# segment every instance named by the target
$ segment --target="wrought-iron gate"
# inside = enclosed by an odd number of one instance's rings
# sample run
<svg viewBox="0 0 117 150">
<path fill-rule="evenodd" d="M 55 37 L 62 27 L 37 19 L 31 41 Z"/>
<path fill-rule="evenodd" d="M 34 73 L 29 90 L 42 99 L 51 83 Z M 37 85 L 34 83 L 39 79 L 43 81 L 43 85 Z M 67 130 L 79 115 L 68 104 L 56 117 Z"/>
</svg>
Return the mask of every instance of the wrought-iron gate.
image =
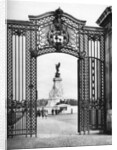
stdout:
<svg viewBox="0 0 117 150">
<path fill-rule="evenodd" d="M 32 136 L 34 133 L 36 136 L 36 129 L 37 131 L 36 124 L 37 123 L 36 116 L 36 105 L 37 95 L 36 91 L 37 87 L 36 70 L 37 72 L 36 63 L 36 58 L 31 56 L 30 51 L 31 49 L 35 49 L 36 47 L 36 27 L 31 25 L 30 22 L 25 22 L 19 21 L 21 22 L 15 21 L 10 21 L 9 19 L 7 26 L 7 101 L 7 130 L 8 136 L 19 135 L 28 135 Z"/>
<path fill-rule="evenodd" d="M 85 39 L 85 42 L 83 42 L 82 47 L 84 47 L 86 54 L 86 55 L 82 57 L 83 53 L 84 52 L 81 52 L 81 56 L 79 56 L 78 64 L 79 68 L 78 67 L 79 74 L 78 78 L 79 86 L 78 88 L 79 90 L 78 96 L 79 94 L 78 100 L 79 104 L 78 109 L 78 131 L 81 135 L 82 131 L 85 134 L 87 132 L 89 133 L 90 130 L 99 130 L 104 131 L 105 129 L 105 121 L 106 123 L 105 116 L 106 116 L 105 111 L 104 89 L 104 35 L 102 34 L 97 34 L 94 32 L 95 33 L 80 35 L 80 37 Z M 80 50 L 82 49 L 81 47 Z M 86 42 L 86 46 L 85 44 Z"/>
<path fill-rule="evenodd" d="M 105 112 L 104 89 L 104 34 L 103 29 L 94 27 L 85 26 L 86 21 L 78 20 L 74 18 L 66 13 L 64 13 L 61 9 L 57 9 L 56 11 L 43 14 L 39 16 L 29 16 L 30 21 L 20 21 L 8 20 L 7 23 L 7 130 L 8 136 L 21 135 L 28 135 L 32 136 L 37 134 L 37 120 L 36 116 L 37 102 L 37 57 L 44 54 L 57 52 L 58 53 L 66 53 L 74 56 L 78 58 L 78 131 L 80 134 L 83 130 L 84 133 L 90 130 L 95 129 L 99 129 L 104 130 L 105 124 Z"/>
</svg>

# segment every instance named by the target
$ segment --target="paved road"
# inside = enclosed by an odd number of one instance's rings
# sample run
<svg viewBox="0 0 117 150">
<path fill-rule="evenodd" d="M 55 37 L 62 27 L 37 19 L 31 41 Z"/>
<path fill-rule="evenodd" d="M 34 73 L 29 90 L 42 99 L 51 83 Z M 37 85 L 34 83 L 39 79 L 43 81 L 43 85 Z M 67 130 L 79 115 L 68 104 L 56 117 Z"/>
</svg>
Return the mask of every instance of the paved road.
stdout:
<svg viewBox="0 0 117 150">
<path fill-rule="evenodd" d="M 25 148 L 41 148 L 46 147 L 44 148 L 51 147 L 69 147 L 74 146 L 74 147 L 78 146 L 95 145 L 111 145 L 112 143 L 112 137 L 109 135 L 101 135 L 97 134 L 85 135 L 78 135 L 77 132 L 77 115 L 73 114 L 75 115 L 67 115 L 55 116 L 53 117 L 51 116 L 46 119 L 38 118 L 38 127 L 37 129 L 38 133 L 37 138 L 33 137 L 34 138 L 16 137 L 12 139 L 8 139 L 8 149 Z"/>
<path fill-rule="evenodd" d="M 77 115 L 75 114 L 71 115 L 73 114 L 67 114 L 65 115 L 61 115 L 51 116 L 46 119 L 38 118 L 38 129 L 37 127 L 38 131 L 37 132 L 39 137 L 43 136 L 45 134 L 50 135 L 48 136 L 57 135 L 55 136 L 59 135 L 57 136 L 64 135 L 73 135 L 77 134 Z"/>
</svg>

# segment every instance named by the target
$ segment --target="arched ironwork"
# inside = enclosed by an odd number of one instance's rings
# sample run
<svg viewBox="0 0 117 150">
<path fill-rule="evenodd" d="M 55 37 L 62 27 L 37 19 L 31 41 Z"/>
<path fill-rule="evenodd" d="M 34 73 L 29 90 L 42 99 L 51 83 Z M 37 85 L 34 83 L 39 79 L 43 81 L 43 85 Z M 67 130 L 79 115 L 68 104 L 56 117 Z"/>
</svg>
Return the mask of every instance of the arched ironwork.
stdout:
<svg viewBox="0 0 117 150">
<path fill-rule="evenodd" d="M 76 19 L 68 14 L 64 12 L 59 8 L 55 11 L 46 13 L 42 15 L 38 16 L 29 16 L 29 21 L 21 21 L 7 20 L 7 111 L 7 130 L 8 136 L 21 135 L 31 136 L 37 134 L 37 121 L 36 117 L 37 101 L 37 57 L 44 54 L 51 53 L 64 53 L 69 54 L 78 58 L 78 133 L 84 133 L 88 132 L 93 129 L 97 129 L 104 130 L 105 126 L 105 111 L 104 88 L 104 62 L 105 58 L 104 49 L 104 32 L 102 28 L 93 27 L 89 27 L 85 25 L 86 21 Z"/>
</svg>

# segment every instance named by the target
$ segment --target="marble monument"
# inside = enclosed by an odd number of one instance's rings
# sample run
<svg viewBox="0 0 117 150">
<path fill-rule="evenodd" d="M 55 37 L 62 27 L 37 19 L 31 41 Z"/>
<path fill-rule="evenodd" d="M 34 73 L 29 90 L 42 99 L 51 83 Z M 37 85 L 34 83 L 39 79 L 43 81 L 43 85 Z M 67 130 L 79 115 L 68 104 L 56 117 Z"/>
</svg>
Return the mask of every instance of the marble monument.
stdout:
<svg viewBox="0 0 117 150">
<path fill-rule="evenodd" d="M 48 106 L 52 106 L 50 107 L 54 106 L 59 102 L 61 101 L 59 100 L 63 100 L 63 90 L 62 83 L 62 79 L 60 75 L 59 69 L 61 64 L 60 65 L 60 61 L 59 63 L 55 65 L 56 70 L 55 77 L 53 79 L 53 86 L 50 92 L 49 93 L 49 97 Z"/>
</svg>

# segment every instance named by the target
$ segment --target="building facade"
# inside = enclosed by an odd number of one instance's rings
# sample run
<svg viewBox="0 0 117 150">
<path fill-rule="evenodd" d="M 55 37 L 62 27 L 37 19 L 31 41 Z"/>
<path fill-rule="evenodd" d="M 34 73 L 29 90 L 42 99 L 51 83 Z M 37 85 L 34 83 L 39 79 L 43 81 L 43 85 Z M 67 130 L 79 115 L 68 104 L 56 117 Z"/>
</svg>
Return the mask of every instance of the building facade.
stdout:
<svg viewBox="0 0 117 150">
<path fill-rule="evenodd" d="M 112 7 L 107 7 L 98 19 L 96 23 L 101 27 L 103 27 L 105 30 L 105 98 L 106 102 L 107 118 L 107 127 L 106 125 L 107 132 L 111 132 L 112 130 Z"/>
</svg>

